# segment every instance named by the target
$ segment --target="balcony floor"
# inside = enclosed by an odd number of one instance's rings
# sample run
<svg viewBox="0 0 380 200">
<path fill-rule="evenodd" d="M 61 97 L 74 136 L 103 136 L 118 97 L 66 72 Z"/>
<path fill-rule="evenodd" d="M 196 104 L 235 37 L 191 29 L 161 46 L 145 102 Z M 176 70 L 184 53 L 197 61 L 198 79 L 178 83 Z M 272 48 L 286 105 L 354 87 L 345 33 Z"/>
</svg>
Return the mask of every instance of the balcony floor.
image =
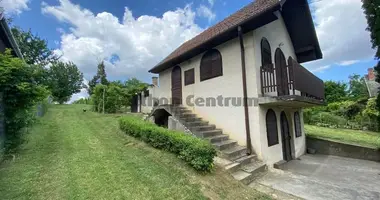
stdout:
<svg viewBox="0 0 380 200">
<path fill-rule="evenodd" d="M 277 97 L 279 96 L 268 97 L 270 96 L 263 97 L 259 97 L 258 102 L 259 105 L 278 106 L 283 106 L 297 108 L 304 108 L 317 106 L 321 106 L 327 104 L 323 101 L 317 100 L 309 97 L 293 95 L 286 95 L 288 96 L 283 96 Z"/>
</svg>

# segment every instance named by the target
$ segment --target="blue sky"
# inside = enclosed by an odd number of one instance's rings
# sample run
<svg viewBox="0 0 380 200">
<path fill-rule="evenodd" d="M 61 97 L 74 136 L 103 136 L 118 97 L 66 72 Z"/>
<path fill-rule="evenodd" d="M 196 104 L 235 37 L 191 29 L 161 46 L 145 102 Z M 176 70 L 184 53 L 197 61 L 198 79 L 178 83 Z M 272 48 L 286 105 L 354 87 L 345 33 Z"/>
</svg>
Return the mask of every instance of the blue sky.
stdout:
<svg viewBox="0 0 380 200">
<path fill-rule="evenodd" d="M 25 29 L 30 29 L 41 37 L 48 40 L 50 48 L 54 49 L 57 53 L 63 55 L 63 59 L 74 61 L 84 73 L 88 80 L 96 71 L 96 62 L 103 59 L 107 60 L 107 72 L 112 79 L 125 79 L 134 76 L 148 82 L 152 76 L 146 72 L 150 68 L 183 42 L 189 39 L 208 27 L 216 23 L 249 3 L 251 0 L 143 0 L 70 0 L 3 0 L 2 5 L 7 11 L 7 15 L 14 17 L 13 25 L 19 26 Z M 365 74 L 368 68 L 374 66 L 376 62 L 372 59 L 373 53 L 369 41 L 369 34 L 365 31 L 366 23 L 359 0 L 329 0 L 329 5 L 322 1 L 310 4 L 324 56 L 324 60 L 303 64 L 310 70 L 323 80 L 346 80 L 351 73 Z M 162 30 L 163 34 L 170 35 L 166 38 L 154 36 Z M 147 30 L 154 30 L 154 32 L 146 34 Z M 150 50 L 153 46 L 158 48 Z"/>
</svg>

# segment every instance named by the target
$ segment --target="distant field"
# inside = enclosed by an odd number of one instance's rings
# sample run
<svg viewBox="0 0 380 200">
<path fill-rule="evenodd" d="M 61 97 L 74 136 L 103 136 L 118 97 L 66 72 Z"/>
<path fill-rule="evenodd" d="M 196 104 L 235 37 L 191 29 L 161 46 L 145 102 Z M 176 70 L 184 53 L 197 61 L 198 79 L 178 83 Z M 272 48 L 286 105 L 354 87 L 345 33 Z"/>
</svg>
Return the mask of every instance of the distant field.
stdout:
<svg viewBox="0 0 380 200">
<path fill-rule="evenodd" d="M 350 144 L 368 147 L 372 148 L 376 148 L 380 149 L 380 133 L 376 132 L 366 131 L 353 130 L 347 129 L 334 129 L 328 128 L 309 125 L 305 125 L 305 129 L 307 136 L 315 138 L 317 138 L 335 141 Z"/>
</svg>

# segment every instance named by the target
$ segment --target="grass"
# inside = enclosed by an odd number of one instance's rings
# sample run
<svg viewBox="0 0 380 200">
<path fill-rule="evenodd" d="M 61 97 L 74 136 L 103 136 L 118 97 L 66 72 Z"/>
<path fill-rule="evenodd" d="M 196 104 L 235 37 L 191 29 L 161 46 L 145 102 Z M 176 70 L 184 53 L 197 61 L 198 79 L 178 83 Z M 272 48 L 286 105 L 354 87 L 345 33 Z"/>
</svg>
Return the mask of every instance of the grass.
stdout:
<svg viewBox="0 0 380 200">
<path fill-rule="evenodd" d="M 334 129 L 328 128 L 309 125 L 305 125 L 305 129 L 307 136 L 311 137 L 316 138 L 324 139 L 333 141 L 345 143 L 349 144 L 362 146 L 371 148 L 380 149 L 380 133 L 376 132 L 366 131 L 353 130 L 347 129 Z"/>
<path fill-rule="evenodd" d="M 118 127 L 118 115 L 103 115 L 91 112 L 82 113 L 83 105 L 54 105 L 48 112 L 31 130 L 26 137 L 27 142 L 23 145 L 19 153 L 12 159 L 3 162 L 0 166 L 0 195 L 2 200 L 7 199 L 156 199 L 268 199 L 270 198 L 234 180 L 227 174 L 218 169 L 209 174 L 199 174 L 174 155 L 163 151 L 157 150 L 122 133 Z"/>
</svg>

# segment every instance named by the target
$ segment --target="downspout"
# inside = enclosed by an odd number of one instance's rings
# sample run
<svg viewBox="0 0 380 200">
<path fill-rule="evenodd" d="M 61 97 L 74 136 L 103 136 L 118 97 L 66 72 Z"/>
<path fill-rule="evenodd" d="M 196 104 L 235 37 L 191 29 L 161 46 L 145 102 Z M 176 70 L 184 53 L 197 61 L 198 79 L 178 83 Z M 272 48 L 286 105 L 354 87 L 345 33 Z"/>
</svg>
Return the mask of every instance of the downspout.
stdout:
<svg viewBox="0 0 380 200">
<path fill-rule="evenodd" d="M 238 35 L 240 43 L 241 55 L 242 76 L 243 88 L 243 99 L 245 118 L 246 137 L 247 149 L 247 154 L 252 154 L 252 148 L 250 132 L 249 113 L 248 107 L 247 90 L 246 75 L 245 56 L 245 50 L 244 46 L 243 35 L 241 26 L 238 26 Z"/>
</svg>

